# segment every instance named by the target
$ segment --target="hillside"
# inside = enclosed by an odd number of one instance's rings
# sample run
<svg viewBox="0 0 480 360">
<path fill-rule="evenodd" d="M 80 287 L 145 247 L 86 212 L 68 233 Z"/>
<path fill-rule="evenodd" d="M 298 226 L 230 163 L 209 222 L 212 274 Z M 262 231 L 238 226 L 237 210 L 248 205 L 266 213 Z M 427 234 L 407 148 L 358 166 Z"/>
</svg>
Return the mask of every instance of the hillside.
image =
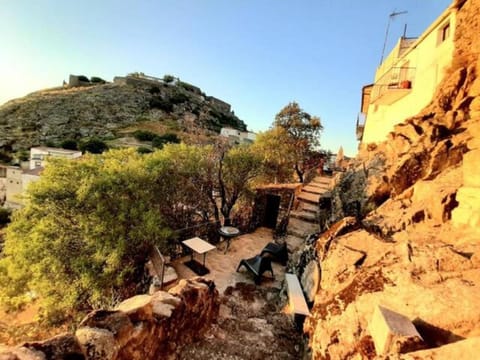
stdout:
<svg viewBox="0 0 480 360">
<path fill-rule="evenodd" d="M 57 145 L 67 139 L 77 140 L 96 137 L 103 139 L 116 139 L 136 129 L 147 129 L 159 132 L 165 131 L 216 135 L 224 125 L 245 131 L 247 125 L 230 111 L 230 105 L 218 99 L 205 95 L 199 88 L 180 81 L 165 82 L 159 79 L 139 75 L 133 76 L 115 78 L 114 83 L 94 84 L 87 86 L 62 87 L 35 92 L 24 97 L 10 101 L 0 107 L 0 149 L 9 152 L 27 149 L 32 146 L 50 144 Z"/>
</svg>

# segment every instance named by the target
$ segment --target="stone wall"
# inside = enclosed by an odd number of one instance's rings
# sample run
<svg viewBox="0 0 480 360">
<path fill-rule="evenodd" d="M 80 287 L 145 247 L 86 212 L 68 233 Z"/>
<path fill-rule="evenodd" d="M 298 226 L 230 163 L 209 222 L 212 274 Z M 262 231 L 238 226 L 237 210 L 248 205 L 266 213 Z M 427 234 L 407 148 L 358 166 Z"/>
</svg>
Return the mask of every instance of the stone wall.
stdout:
<svg viewBox="0 0 480 360">
<path fill-rule="evenodd" d="M 291 201 L 296 198 L 301 189 L 301 184 L 273 184 L 257 189 L 252 219 L 252 226 L 256 228 L 263 225 L 263 221 L 265 217 L 268 195 L 280 196 L 280 205 L 275 230 L 274 228 L 275 234 L 279 235 L 285 232 L 289 214 L 289 210 L 295 208 L 295 203 Z"/>
<path fill-rule="evenodd" d="M 181 280 L 179 284 L 167 292 L 160 291 L 151 295 L 139 295 L 124 301 L 113 310 L 98 310 L 91 313 L 82 321 L 75 334 L 65 334 L 40 342 L 30 342 L 14 348 L 0 350 L 0 359 L 16 360 L 59 359 L 114 360 L 174 359 L 182 346 L 200 338 L 217 318 L 219 309 L 218 293 L 213 282 L 199 278 L 195 280 Z"/>
</svg>

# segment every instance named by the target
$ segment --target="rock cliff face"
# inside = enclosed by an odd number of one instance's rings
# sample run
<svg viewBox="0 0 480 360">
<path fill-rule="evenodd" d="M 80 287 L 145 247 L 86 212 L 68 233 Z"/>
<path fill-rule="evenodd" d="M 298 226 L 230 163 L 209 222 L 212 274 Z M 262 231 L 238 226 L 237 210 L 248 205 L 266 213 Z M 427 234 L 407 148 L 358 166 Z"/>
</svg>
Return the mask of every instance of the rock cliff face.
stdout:
<svg viewBox="0 0 480 360">
<path fill-rule="evenodd" d="M 21 346 L 0 351 L 0 359 L 18 360 L 55 359 L 114 360 L 175 359 L 183 346 L 199 338 L 207 331 L 218 316 L 219 308 L 218 292 L 211 281 L 200 279 L 196 280 L 181 280 L 179 284 L 167 292 L 160 291 L 151 295 L 139 295 L 124 301 L 113 311 L 100 310 L 90 313 L 81 323 L 75 334 L 65 334 L 40 342 L 25 343 Z"/>
<path fill-rule="evenodd" d="M 13 151 L 47 143 L 59 143 L 66 139 L 78 139 L 91 137 L 112 138 L 119 136 L 119 130 L 146 121 L 164 123 L 168 122 L 172 126 L 186 132 L 193 132 L 202 129 L 207 132 L 218 133 L 223 126 L 229 126 L 244 131 L 247 126 L 231 112 L 229 106 L 221 101 L 203 94 L 199 89 L 192 86 L 181 86 L 181 82 L 172 84 L 135 79 L 128 81 L 84 87 L 60 88 L 36 92 L 19 99 L 12 100 L 0 107 L 0 150 Z"/>
<path fill-rule="evenodd" d="M 454 358 L 473 359 L 479 356 L 474 350 L 480 340 L 480 220 L 480 64 L 478 57 L 480 51 L 480 0 L 455 1 L 459 10 L 455 41 L 456 47 L 453 64 L 438 89 L 431 104 L 420 113 L 397 126 L 388 141 L 360 154 L 349 170 L 336 178 L 336 186 L 331 195 L 332 209 L 328 208 L 321 217 L 330 219 L 331 228 L 315 240 L 313 252 L 311 244 L 305 251 L 314 254 L 321 268 L 321 285 L 315 297 L 311 316 L 306 321 L 304 327 L 314 359 L 359 359 L 386 358 L 376 352 L 369 327 L 375 307 L 380 305 L 406 316 L 412 321 L 423 339 L 425 350 L 403 349 L 406 354 L 389 354 L 389 359 L 449 359 Z M 301 275 L 303 269 L 301 265 L 295 270 Z"/>
</svg>

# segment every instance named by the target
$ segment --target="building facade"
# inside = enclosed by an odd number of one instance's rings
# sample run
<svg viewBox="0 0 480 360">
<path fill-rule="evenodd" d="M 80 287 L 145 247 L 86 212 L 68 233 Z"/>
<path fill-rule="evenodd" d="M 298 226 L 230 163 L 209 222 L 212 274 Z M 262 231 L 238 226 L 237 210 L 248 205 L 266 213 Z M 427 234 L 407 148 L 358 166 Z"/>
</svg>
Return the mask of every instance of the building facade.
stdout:
<svg viewBox="0 0 480 360">
<path fill-rule="evenodd" d="M 371 143 L 378 143 L 386 140 L 389 132 L 393 131 L 394 126 L 417 114 L 431 101 L 437 86 L 444 76 L 453 59 L 454 43 L 454 33 L 456 22 L 456 9 L 452 6 L 445 10 L 429 27 L 419 38 L 400 38 L 393 50 L 376 70 L 374 84 L 363 86 L 362 95 L 361 112 L 357 121 L 357 139 L 361 142 L 361 146 Z"/>
<path fill-rule="evenodd" d="M 48 157 L 56 157 L 69 159 L 73 159 L 78 158 L 82 156 L 82 152 L 77 150 L 71 150 L 59 148 L 43 147 L 34 147 L 30 149 L 30 169 L 34 169 L 40 167 L 44 167 Z"/>
<path fill-rule="evenodd" d="M 254 142 L 256 138 L 256 134 L 255 133 L 246 131 L 246 132 L 239 131 L 239 130 L 227 127 L 225 127 L 221 129 L 220 136 L 228 138 L 231 143 L 239 144 L 246 143 L 252 143 Z"/>
</svg>

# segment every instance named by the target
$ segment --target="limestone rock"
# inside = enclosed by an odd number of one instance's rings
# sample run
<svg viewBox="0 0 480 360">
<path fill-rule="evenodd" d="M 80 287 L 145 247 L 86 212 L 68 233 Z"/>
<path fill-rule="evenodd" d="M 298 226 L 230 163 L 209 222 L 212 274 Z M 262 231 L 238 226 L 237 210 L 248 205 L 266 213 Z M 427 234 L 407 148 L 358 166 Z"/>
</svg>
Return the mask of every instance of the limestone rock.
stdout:
<svg viewBox="0 0 480 360">
<path fill-rule="evenodd" d="M 87 358 L 93 360 L 112 360 L 116 359 L 118 354 L 114 336 L 111 332 L 105 329 L 85 327 L 81 327 L 76 332 L 76 336 Z"/>
<path fill-rule="evenodd" d="M 201 279 L 196 281 L 184 280 L 170 293 L 159 291 L 152 296 L 146 295 L 140 295 L 124 301 L 114 310 L 98 310 L 91 313 L 82 321 L 75 335 L 63 335 L 41 342 L 28 343 L 21 347 L 0 350 L 0 359 L 38 360 L 51 359 L 65 359 L 69 358 L 99 360 L 136 360 L 166 358 L 172 358 L 179 347 L 189 343 L 203 335 L 217 318 L 219 309 L 218 293 L 213 282 Z"/>
<path fill-rule="evenodd" d="M 376 306 L 372 319 L 369 325 L 369 331 L 373 339 L 375 345 L 376 353 L 380 355 L 391 353 L 405 353 L 424 348 L 424 344 L 422 338 L 408 317 L 381 306 Z"/>
<path fill-rule="evenodd" d="M 84 359 L 85 358 L 79 343 L 76 338 L 73 334 L 62 334 L 64 335 L 59 335 L 47 340 L 39 342 L 30 342 L 23 345 L 23 347 L 31 350 L 40 352 L 44 354 L 46 359 L 53 360 L 62 360 L 66 358 Z"/>
</svg>

